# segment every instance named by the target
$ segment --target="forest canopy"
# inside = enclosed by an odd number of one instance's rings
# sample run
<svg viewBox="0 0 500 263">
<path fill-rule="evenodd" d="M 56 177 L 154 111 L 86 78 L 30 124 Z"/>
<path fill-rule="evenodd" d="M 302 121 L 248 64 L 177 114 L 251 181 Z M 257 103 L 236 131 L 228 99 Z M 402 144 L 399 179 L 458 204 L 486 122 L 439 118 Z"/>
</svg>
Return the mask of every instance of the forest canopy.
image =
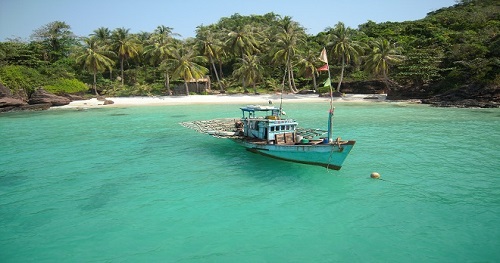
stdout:
<svg viewBox="0 0 500 263">
<path fill-rule="evenodd" d="M 451 7 L 443 8 L 430 13 L 425 18 L 415 21 L 376 23 L 370 20 L 355 29 L 347 27 L 341 22 L 334 25 L 325 25 L 325 30 L 316 35 L 308 35 L 300 23 L 290 17 L 273 13 L 245 16 L 237 14 L 221 18 L 217 23 L 197 26 L 195 38 L 179 39 L 174 29 L 160 24 L 153 32 L 132 33 L 126 28 L 96 28 L 89 36 L 75 36 L 71 30 L 71 26 L 62 21 L 55 21 L 34 30 L 29 42 L 12 39 L 0 43 L 0 83 L 22 97 L 28 97 L 38 87 L 42 86 L 54 93 L 90 93 L 114 96 L 145 95 L 167 95 L 191 91 L 187 85 L 194 80 L 210 77 L 213 92 L 257 92 L 261 93 L 281 91 L 283 82 L 285 91 L 295 93 L 301 90 L 315 90 L 322 92 L 328 76 L 324 71 L 325 63 L 318 58 L 323 47 L 327 52 L 328 67 L 337 91 L 342 91 L 342 82 L 378 80 L 384 82 L 388 89 L 395 84 L 405 89 L 423 89 L 428 94 L 437 94 L 460 88 L 466 84 L 485 88 L 499 86 L 500 46 L 500 7 L 496 0 L 463 0 Z"/>
</svg>

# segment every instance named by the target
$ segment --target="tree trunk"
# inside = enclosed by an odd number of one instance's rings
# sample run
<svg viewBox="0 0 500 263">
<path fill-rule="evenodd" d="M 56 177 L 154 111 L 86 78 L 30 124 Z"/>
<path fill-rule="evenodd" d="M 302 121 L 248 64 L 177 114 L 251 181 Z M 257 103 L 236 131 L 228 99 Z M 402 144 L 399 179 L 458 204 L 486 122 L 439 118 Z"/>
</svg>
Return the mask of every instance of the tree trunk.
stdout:
<svg viewBox="0 0 500 263">
<path fill-rule="evenodd" d="M 188 85 L 187 80 L 185 80 L 185 84 L 186 96 L 189 96 L 189 89 Z"/>
<path fill-rule="evenodd" d="M 96 78 L 97 72 L 94 68 L 93 77 L 93 88 L 95 92 L 96 97 L 97 96 L 99 96 L 96 86 Z"/>
<path fill-rule="evenodd" d="M 168 72 L 165 72 L 165 87 L 167 90 L 168 95 L 171 96 L 172 94 L 170 87 L 169 79 L 169 75 Z"/>
<path fill-rule="evenodd" d="M 220 78 L 223 78 L 222 63 L 222 61 L 220 60 L 218 60 L 219 68 Z"/>
<path fill-rule="evenodd" d="M 341 74 L 340 79 L 338 83 L 336 91 L 339 92 L 340 90 L 341 84 L 343 80 L 344 70 L 345 67 L 344 54 L 342 54 L 342 63 Z"/>
<path fill-rule="evenodd" d="M 287 69 L 288 84 L 289 88 L 292 93 L 295 93 L 292 86 L 291 81 L 291 74 L 289 65 L 287 63 L 287 66 L 286 66 L 288 70 Z"/>
<path fill-rule="evenodd" d="M 317 89 L 316 77 L 315 74 L 313 69 L 313 75 L 312 73 L 313 81 L 313 85 L 315 92 Z"/>
<path fill-rule="evenodd" d="M 389 81 L 386 70 L 383 70 L 383 79 L 384 77 L 383 81 L 385 85 L 385 89 L 384 91 L 386 95 L 389 91 Z"/>
<path fill-rule="evenodd" d="M 287 67 L 288 83 L 290 90 L 292 93 L 296 93 L 298 92 L 296 88 L 294 87 L 293 74 L 291 64 L 288 64 Z"/>
<path fill-rule="evenodd" d="M 215 63 L 211 55 L 210 54 L 210 59 L 212 66 L 215 75 L 221 91 L 224 90 L 219 78 L 219 76 L 217 72 L 217 67 L 216 69 Z"/>
<path fill-rule="evenodd" d="M 245 80 L 243 78 L 242 82 L 244 91 L 245 94 L 249 93 L 249 92 L 246 86 Z"/>
<path fill-rule="evenodd" d="M 120 64 L 122 65 L 120 65 L 121 69 L 121 84 L 123 87 L 124 83 L 124 68 L 123 70 L 124 64 L 124 59 L 122 56 Z"/>
<path fill-rule="evenodd" d="M 254 94 L 258 94 L 256 87 L 256 83 L 254 81 L 253 84 Z"/>
<path fill-rule="evenodd" d="M 244 91 L 244 93 L 249 93 L 246 87 L 246 82 L 244 76 L 242 79 L 242 84 Z M 244 54 L 242 49 L 241 51 L 241 58 L 243 62 L 244 60 Z"/>
<path fill-rule="evenodd" d="M 294 78 L 294 74 L 292 70 L 291 73 L 291 75 L 292 79 L 291 77 L 292 85 L 294 93 L 298 93 L 298 88 L 297 90 Z"/>
</svg>

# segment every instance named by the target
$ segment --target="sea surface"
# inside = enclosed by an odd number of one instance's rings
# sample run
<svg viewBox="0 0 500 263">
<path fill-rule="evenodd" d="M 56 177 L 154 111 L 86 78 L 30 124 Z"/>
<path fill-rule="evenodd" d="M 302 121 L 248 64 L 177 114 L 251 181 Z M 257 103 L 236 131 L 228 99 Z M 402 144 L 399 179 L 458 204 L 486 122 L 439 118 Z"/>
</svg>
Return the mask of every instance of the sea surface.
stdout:
<svg viewBox="0 0 500 263">
<path fill-rule="evenodd" d="M 340 103 L 335 105 L 334 136 L 357 140 L 356 145 L 340 171 L 277 160 L 249 152 L 227 139 L 214 138 L 182 127 L 179 122 L 216 118 L 241 117 L 239 105 L 207 105 L 101 108 L 78 111 L 74 109 L 57 109 L 41 112 L 6 113 L 0 115 L 0 262 L 500 262 L 500 109 L 471 109 L 441 108 L 401 103 Z M 302 127 L 326 128 L 328 103 L 291 103 L 284 106 L 288 116 L 297 119 Z M 370 178 L 372 171 L 381 174 L 380 180 Z"/>
</svg>

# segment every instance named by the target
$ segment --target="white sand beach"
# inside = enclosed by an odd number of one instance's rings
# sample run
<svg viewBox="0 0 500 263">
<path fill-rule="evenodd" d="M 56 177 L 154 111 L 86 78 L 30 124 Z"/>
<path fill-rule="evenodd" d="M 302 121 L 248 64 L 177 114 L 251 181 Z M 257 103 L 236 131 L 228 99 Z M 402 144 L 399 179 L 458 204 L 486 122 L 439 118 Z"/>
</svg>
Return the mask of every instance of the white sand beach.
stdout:
<svg viewBox="0 0 500 263">
<path fill-rule="evenodd" d="M 179 96 L 165 96 L 143 97 L 107 97 L 106 100 L 113 101 L 113 104 L 104 105 L 104 101 L 95 99 L 73 101 L 69 104 L 64 106 L 54 107 L 55 108 L 80 108 L 103 107 L 143 106 L 155 106 L 178 105 L 203 104 L 245 104 L 268 105 L 270 101 L 274 104 L 279 104 L 281 99 L 281 94 L 250 95 L 227 95 L 201 95 Z M 364 102 L 385 101 L 386 95 L 384 94 L 347 94 L 342 97 L 333 98 L 335 102 Z M 297 94 L 287 94 L 283 96 L 283 102 L 328 102 L 330 98 L 324 97 L 320 97 L 316 94 L 309 94 L 305 95 Z"/>
</svg>

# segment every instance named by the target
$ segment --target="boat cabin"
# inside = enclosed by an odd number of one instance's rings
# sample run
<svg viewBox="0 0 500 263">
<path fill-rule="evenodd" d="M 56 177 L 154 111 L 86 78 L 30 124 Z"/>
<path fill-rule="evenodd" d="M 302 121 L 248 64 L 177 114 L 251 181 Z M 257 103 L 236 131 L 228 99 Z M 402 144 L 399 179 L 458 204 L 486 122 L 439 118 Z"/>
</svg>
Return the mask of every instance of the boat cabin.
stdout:
<svg viewBox="0 0 500 263">
<path fill-rule="evenodd" d="M 243 124 L 243 133 L 245 138 L 252 139 L 258 139 L 270 144 L 296 144 L 296 131 L 298 124 L 294 119 L 281 119 L 282 111 L 278 107 L 270 106 L 251 105 L 240 108 L 242 110 L 243 116 L 241 120 Z"/>
</svg>

